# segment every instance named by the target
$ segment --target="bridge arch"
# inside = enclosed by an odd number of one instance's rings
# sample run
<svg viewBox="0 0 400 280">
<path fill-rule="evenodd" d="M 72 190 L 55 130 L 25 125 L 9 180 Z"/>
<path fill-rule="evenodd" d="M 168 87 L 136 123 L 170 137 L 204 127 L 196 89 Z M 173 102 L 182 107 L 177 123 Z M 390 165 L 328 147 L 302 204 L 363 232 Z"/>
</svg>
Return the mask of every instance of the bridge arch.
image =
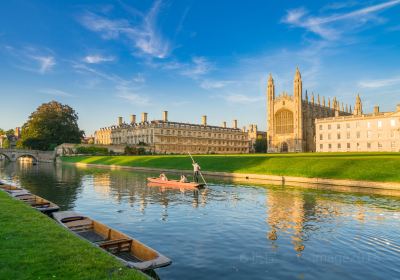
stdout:
<svg viewBox="0 0 400 280">
<path fill-rule="evenodd" d="M 11 161 L 11 159 L 9 155 L 5 153 L 1 152 L 0 151 L 0 156 L 4 156 L 8 161 Z"/>
<path fill-rule="evenodd" d="M 19 154 L 16 156 L 16 160 L 17 162 L 20 158 L 27 157 L 32 158 L 35 163 L 37 163 L 39 161 L 37 157 L 34 155 L 27 153 L 21 153 L 23 154 Z"/>
</svg>

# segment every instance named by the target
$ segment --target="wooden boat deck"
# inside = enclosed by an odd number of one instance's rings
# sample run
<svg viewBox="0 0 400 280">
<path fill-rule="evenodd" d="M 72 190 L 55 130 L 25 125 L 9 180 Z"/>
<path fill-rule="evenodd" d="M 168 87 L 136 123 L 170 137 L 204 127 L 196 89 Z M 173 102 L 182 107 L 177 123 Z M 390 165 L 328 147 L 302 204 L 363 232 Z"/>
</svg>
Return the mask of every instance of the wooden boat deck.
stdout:
<svg viewBox="0 0 400 280">
<path fill-rule="evenodd" d="M 99 247 L 118 258 L 129 266 L 142 270 L 155 269 L 155 268 L 167 266 L 172 262 L 169 259 L 131 237 L 89 218 L 81 215 L 72 211 L 65 211 L 53 214 L 53 217 L 61 224 L 82 238 Z"/>
</svg>

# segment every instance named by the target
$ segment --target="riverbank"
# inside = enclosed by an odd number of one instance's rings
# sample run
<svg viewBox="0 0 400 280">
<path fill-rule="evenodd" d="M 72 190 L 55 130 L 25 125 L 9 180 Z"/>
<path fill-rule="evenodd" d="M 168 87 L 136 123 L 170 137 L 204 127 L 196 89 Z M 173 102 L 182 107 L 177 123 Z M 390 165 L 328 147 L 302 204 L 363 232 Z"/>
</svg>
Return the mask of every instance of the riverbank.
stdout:
<svg viewBox="0 0 400 280">
<path fill-rule="evenodd" d="M 204 176 L 244 183 L 284 185 L 323 189 L 328 189 L 347 192 L 358 192 L 400 196 L 400 175 L 397 171 L 400 167 L 400 153 L 346 153 L 324 154 L 308 153 L 303 154 L 241 155 L 198 155 L 194 156 L 203 169 Z M 62 162 L 81 166 L 143 171 L 181 173 L 191 174 L 190 165 L 190 159 L 186 156 L 166 156 L 90 156 L 64 157 L 60 159 Z"/>
<path fill-rule="evenodd" d="M 53 220 L 19 201 L 13 199 L 0 190 L 0 263 L 0 279 L 48 279 L 52 278 L 73 279 L 147 279 L 142 273 L 126 267 L 106 253 L 75 236 L 60 226 Z"/>
<path fill-rule="evenodd" d="M 400 182 L 400 153 L 300 153 L 298 154 L 266 154 L 244 155 L 195 155 L 194 158 L 201 165 L 203 170 L 214 172 L 220 172 L 240 174 L 250 174 L 284 176 L 329 179 L 339 179 L 380 182 Z M 191 168 L 191 161 L 188 156 L 178 155 L 165 155 L 161 156 L 86 156 L 64 157 L 60 158 L 63 162 L 107 165 L 164 169 L 186 170 Z"/>
</svg>

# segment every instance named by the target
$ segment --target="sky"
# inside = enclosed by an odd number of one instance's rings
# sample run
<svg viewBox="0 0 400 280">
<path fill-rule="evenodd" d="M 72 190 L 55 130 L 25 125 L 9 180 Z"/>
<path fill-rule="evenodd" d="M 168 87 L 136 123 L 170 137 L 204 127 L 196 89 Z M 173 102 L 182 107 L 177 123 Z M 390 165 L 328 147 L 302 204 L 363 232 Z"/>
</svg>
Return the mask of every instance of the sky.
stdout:
<svg viewBox="0 0 400 280">
<path fill-rule="evenodd" d="M 255 0 L 250 1 L 170 0 L 90 1 L 14 0 L 0 3 L 0 128 L 6 129 L 22 126 L 29 116 L 40 104 L 54 100 L 72 106 L 79 114 L 79 126 L 89 135 L 99 128 L 115 124 L 120 115 L 128 122 L 130 114 L 136 114 L 139 119 L 142 112 L 149 112 L 149 119 L 161 119 L 163 110 L 167 110 L 171 121 L 200 123 L 202 115 L 208 115 L 208 124 L 219 125 L 226 120 L 230 125 L 233 119 L 238 119 L 240 127 L 254 123 L 262 130 L 266 130 L 266 85 L 269 72 L 274 77 L 277 95 L 284 91 L 292 93 L 295 70 L 299 66 L 303 80 L 303 90 L 331 98 L 335 97 L 340 101 L 353 106 L 356 94 L 361 94 L 364 110 L 369 113 L 375 105 L 380 105 L 381 111 L 393 111 L 400 100 L 400 0 L 382 1 L 277 1 Z"/>
</svg>

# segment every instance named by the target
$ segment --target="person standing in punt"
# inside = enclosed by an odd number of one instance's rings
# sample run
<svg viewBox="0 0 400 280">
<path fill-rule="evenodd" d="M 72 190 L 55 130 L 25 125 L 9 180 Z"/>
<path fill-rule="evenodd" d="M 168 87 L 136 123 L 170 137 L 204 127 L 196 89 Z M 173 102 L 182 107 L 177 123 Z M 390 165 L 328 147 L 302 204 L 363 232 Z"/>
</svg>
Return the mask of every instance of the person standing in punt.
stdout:
<svg viewBox="0 0 400 280">
<path fill-rule="evenodd" d="M 194 180 L 197 184 L 199 180 L 199 173 L 201 169 L 200 165 L 196 162 L 192 162 L 194 163 L 191 165 L 193 165 L 194 179 Z"/>
</svg>

